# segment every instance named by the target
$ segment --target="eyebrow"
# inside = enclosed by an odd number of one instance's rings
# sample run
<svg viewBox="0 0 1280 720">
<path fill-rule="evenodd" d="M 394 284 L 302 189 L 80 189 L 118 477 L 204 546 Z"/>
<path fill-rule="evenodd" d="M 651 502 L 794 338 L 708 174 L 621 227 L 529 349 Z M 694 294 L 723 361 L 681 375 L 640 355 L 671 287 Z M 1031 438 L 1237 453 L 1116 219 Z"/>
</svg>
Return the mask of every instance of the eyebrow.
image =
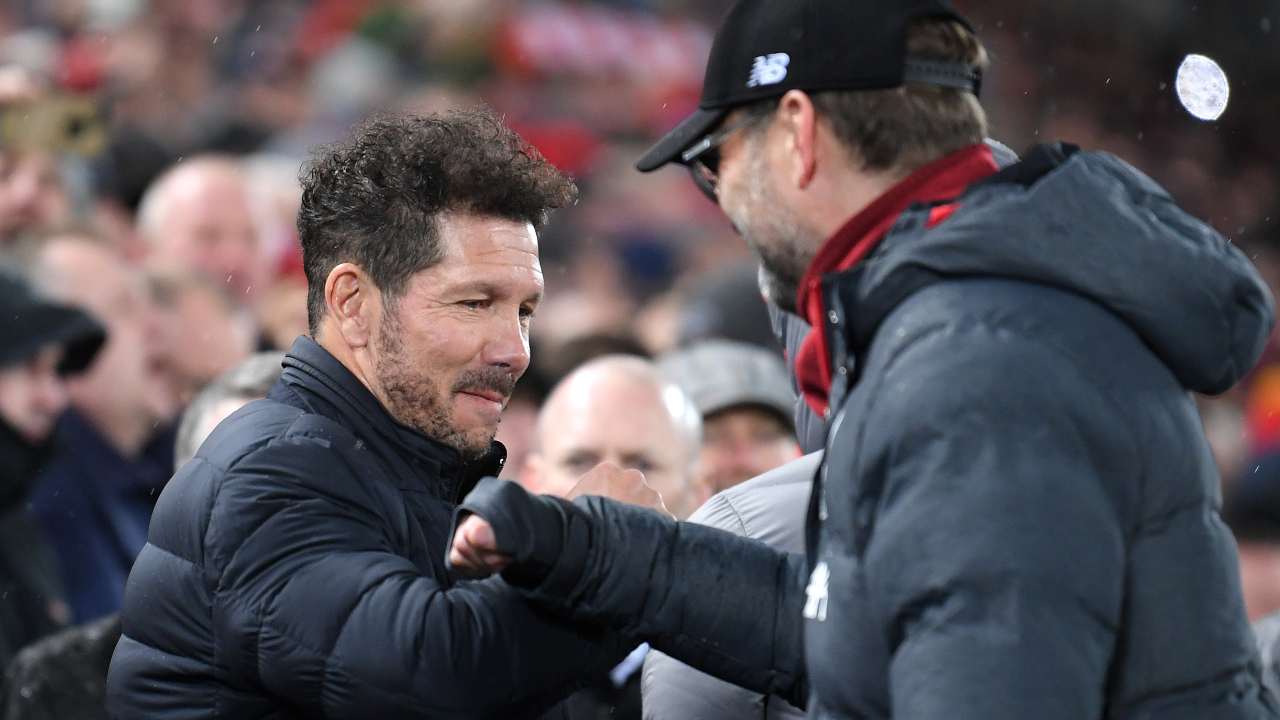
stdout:
<svg viewBox="0 0 1280 720">
<path fill-rule="evenodd" d="M 634 452 L 632 453 L 624 453 L 621 457 L 624 463 L 624 467 L 631 467 L 642 463 L 656 466 L 658 463 L 646 453 L 642 452 Z"/>
<path fill-rule="evenodd" d="M 454 294 L 462 294 L 479 293 L 491 297 L 505 297 L 510 293 L 504 286 L 483 280 L 478 280 L 461 284 L 448 290 Z M 544 291 L 539 291 L 526 297 L 522 302 L 540 303 L 544 296 Z"/>
</svg>

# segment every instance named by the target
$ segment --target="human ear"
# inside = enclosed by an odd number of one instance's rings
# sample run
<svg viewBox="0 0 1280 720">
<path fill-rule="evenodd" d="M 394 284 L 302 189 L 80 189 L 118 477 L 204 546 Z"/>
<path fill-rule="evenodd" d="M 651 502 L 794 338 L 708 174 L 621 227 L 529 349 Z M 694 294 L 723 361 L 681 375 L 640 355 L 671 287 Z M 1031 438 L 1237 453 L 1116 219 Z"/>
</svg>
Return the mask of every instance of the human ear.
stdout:
<svg viewBox="0 0 1280 720">
<path fill-rule="evenodd" d="M 802 190 L 808 187 L 813 180 L 817 169 L 817 127 L 816 112 L 812 99 L 804 92 L 797 90 L 790 90 L 780 100 L 778 112 L 779 124 L 785 138 L 786 166 L 786 178 L 796 188 Z"/>
<path fill-rule="evenodd" d="M 362 348 L 369 344 L 375 314 L 380 305 L 378 291 L 366 273 L 358 266 L 351 263 L 341 263 L 333 268 L 326 279 L 324 294 L 327 313 L 348 346 L 352 348 Z"/>
</svg>

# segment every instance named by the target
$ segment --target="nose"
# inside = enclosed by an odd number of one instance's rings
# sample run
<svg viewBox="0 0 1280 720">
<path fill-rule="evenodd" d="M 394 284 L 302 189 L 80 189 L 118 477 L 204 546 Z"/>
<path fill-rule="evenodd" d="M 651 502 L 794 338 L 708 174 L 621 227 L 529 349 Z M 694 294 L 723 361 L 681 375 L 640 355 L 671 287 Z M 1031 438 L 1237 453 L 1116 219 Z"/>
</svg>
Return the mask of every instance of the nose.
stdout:
<svg viewBox="0 0 1280 720">
<path fill-rule="evenodd" d="M 527 328 L 516 311 L 513 318 L 504 317 L 495 319 L 493 331 L 484 347 L 482 359 L 486 364 L 503 368 L 518 379 L 526 371 L 530 362 L 530 351 Z"/>
</svg>

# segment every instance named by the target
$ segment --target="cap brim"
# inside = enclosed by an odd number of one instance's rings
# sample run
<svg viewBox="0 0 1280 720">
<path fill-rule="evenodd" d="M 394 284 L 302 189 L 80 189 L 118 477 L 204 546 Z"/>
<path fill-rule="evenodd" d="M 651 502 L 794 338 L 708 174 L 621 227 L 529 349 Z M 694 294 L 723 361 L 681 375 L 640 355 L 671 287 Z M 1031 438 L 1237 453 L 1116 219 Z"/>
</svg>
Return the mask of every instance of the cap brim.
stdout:
<svg viewBox="0 0 1280 720">
<path fill-rule="evenodd" d="M 39 339 L 42 345 L 61 345 L 64 350 L 62 359 L 57 369 L 61 375 L 72 375 L 81 373 L 91 365 L 106 340 L 106 330 L 101 324 L 88 314 L 74 307 L 48 303 L 34 314 L 40 319 L 40 327 L 46 328 Z"/>
<path fill-rule="evenodd" d="M 635 166 L 640 172 L 650 172 L 679 159 L 680 154 L 704 136 L 728 115 L 729 109 L 698 109 L 668 133 L 639 159 Z"/>
</svg>

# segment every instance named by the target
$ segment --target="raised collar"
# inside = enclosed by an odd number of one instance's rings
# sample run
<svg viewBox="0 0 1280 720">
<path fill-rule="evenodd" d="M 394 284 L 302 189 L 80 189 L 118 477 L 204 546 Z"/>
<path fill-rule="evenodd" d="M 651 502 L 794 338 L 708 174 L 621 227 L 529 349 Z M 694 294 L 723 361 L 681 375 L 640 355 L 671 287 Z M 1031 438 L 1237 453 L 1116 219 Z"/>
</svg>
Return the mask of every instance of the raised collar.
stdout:
<svg viewBox="0 0 1280 720">
<path fill-rule="evenodd" d="M 808 335 L 797 353 L 795 364 L 798 383 L 808 405 L 819 415 L 827 415 L 832 372 L 826 333 L 821 329 L 827 327 L 828 313 L 822 291 L 823 278 L 832 273 L 852 268 L 873 251 L 903 212 L 915 203 L 934 203 L 957 198 L 971 185 L 995 173 L 998 169 L 990 149 L 984 142 L 955 152 L 920 168 L 891 188 L 850 219 L 825 242 L 811 263 L 798 291 L 797 308 L 815 330 Z M 931 225 L 946 218 L 946 213 L 940 213 L 936 219 L 931 217 Z"/>
<path fill-rule="evenodd" d="M 364 434 L 374 434 L 442 484 L 438 491 L 447 499 L 456 502 L 483 476 L 497 476 L 505 460 L 505 449 L 496 441 L 484 458 L 474 463 L 466 464 L 457 450 L 396 421 L 365 385 L 328 351 L 308 336 L 298 338 L 285 356 L 282 383 L 302 387 L 329 409 L 325 414 L 337 415 L 332 418 Z M 423 489 L 407 482 L 408 478 L 398 478 L 403 489 Z"/>
</svg>

